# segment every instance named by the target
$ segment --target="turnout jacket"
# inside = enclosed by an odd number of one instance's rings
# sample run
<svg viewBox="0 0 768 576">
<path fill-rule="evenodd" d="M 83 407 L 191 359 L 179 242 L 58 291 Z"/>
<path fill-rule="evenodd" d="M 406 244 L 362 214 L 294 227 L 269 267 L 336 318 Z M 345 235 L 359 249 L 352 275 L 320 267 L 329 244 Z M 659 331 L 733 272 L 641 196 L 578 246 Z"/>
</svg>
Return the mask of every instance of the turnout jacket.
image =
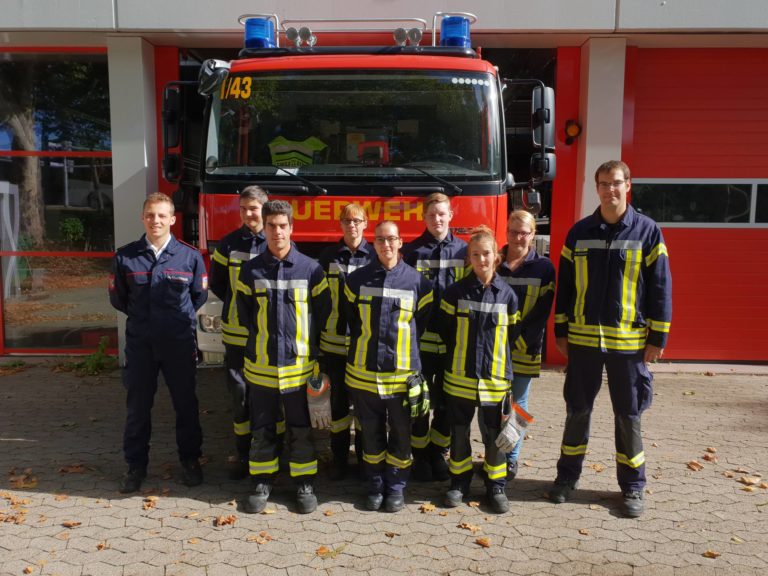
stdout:
<svg viewBox="0 0 768 576">
<path fill-rule="evenodd" d="M 510 381 L 513 377 L 513 369 L 510 359 L 510 351 L 516 335 L 516 327 L 519 317 L 517 297 L 514 292 L 499 275 L 495 274 L 490 284 L 486 288 L 471 271 L 468 276 L 448 288 L 443 296 L 438 315 L 441 336 L 447 347 L 444 377 L 444 391 L 448 395 L 473 401 L 477 400 L 482 405 L 495 405 L 502 401 L 510 386 Z"/>
<path fill-rule="evenodd" d="M 432 283 L 434 295 L 433 313 L 420 340 L 420 351 L 442 354 L 447 350 L 440 339 L 437 321 L 437 314 L 442 296 L 448 286 L 466 276 L 469 270 L 466 265 L 467 243 L 449 232 L 445 239 L 439 241 L 426 229 L 421 235 L 403 248 L 402 252 L 404 261 L 413 267 Z"/>
<path fill-rule="evenodd" d="M 126 337 L 156 341 L 196 339 L 196 311 L 206 302 L 208 283 L 205 266 L 200 252 L 195 248 L 171 236 L 169 243 L 157 259 L 144 234 L 140 239 L 118 249 L 113 259 L 109 285 L 110 301 L 113 307 L 127 315 Z"/>
<path fill-rule="evenodd" d="M 501 251 L 503 260 L 497 270 L 498 274 L 512 289 L 517 297 L 520 315 L 517 337 L 512 348 L 513 369 L 515 374 L 536 377 L 540 375 L 542 345 L 547 321 L 551 312 L 555 291 L 555 269 L 549 258 L 539 256 L 532 247 L 519 267 L 513 271 L 506 266 L 507 245 Z"/>
<path fill-rule="evenodd" d="M 266 249 L 266 242 L 262 231 L 255 234 L 244 224 L 238 229 L 230 233 L 222 239 L 211 257 L 210 268 L 210 289 L 223 303 L 221 318 L 222 322 L 222 339 L 225 344 L 243 347 L 247 344 L 248 329 L 240 320 L 236 303 L 237 282 L 242 264 L 252 259 Z"/>
<path fill-rule="evenodd" d="M 653 220 L 636 212 L 629 204 L 622 220 L 612 227 L 604 222 L 598 209 L 590 216 L 576 223 L 569 232 L 561 253 L 555 312 L 555 333 L 557 337 L 567 337 L 569 344 L 593 348 L 606 352 L 635 353 L 649 344 L 665 348 L 669 331 L 672 311 L 671 292 L 671 279 L 667 249 L 660 229 Z"/>
<path fill-rule="evenodd" d="M 326 248 L 319 256 L 318 261 L 326 273 L 332 301 L 331 311 L 327 321 L 321 332 L 320 341 L 320 350 L 324 353 L 346 357 L 349 343 L 349 337 L 346 322 L 341 321 L 340 312 L 347 275 L 368 264 L 376 257 L 372 247 L 364 238 L 354 252 L 347 246 L 342 238 L 339 242 Z"/>
<path fill-rule="evenodd" d="M 430 282 L 400 258 L 392 270 L 384 269 L 377 257 L 372 263 L 350 274 L 345 281 L 343 315 L 349 327 L 350 343 L 347 358 L 346 384 L 353 388 L 377 394 L 384 399 L 406 392 L 406 379 L 422 369 L 418 349 L 418 338 L 425 328 L 434 297 Z"/>
<path fill-rule="evenodd" d="M 282 393 L 294 392 L 302 386 L 314 371 L 320 328 L 325 323 L 330 312 L 331 300 L 327 281 L 320 264 L 300 253 L 294 245 L 283 260 L 276 259 L 268 249 L 242 265 L 237 285 L 236 300 L 240 319 L 248 328 L 248 337 L 245 349 L 244 372 L 247 381 L 253 384 L 278 390 Z"/>
</svg>

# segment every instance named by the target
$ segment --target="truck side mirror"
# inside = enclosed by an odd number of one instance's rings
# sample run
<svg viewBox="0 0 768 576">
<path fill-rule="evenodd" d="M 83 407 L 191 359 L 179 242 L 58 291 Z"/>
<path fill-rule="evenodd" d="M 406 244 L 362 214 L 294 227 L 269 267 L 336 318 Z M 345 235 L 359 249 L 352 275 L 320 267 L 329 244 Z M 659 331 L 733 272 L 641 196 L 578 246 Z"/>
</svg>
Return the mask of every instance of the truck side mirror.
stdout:
<svg viewBox="0 0 768 576">
<path fill-rule="evenodd" d="M 201 66 L 198 78 L 198 93 L 204 96 L 209 96 L 217 90 L 228 76 L 230 64 L 224 61 L 213 59 L 207 59 Z"/>
<path fill-rule="evenodd" d="M 541 181 L 549 181 L 554 180 L 556 173 L 556 157 L 554 153 L 548 152 L 538 152 L 532 155 L 530 163 L 530 172 L 532 180 Z"/>
<path fill-rule="evenodd" d="M 179 146 L 180 126 L 180 90 L 176 87 L 166 87 L 163 96 L 163 101 L 162 114 L 164 134 L 164 151 Z"/>
<path fill-rule="evenodd" d="M 544 87 L 538 86 L 533 89 L 532 106 L 532 118 L 531 120 L 532 128 L 533 146 L 545 152 L 554 151 L 555 145 L 555 101 L 554 90 L 550 87 Z"/>
</svg>

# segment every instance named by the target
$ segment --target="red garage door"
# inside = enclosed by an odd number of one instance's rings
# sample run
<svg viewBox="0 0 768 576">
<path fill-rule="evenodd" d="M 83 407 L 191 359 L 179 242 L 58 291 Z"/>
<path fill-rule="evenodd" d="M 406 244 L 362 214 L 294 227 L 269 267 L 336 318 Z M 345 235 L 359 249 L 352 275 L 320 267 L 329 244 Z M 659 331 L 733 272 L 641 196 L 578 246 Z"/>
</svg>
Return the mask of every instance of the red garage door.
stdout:
<svg viewBox="0 0 768 576">
<path fill-rule="evenodd" d="M 627 53 L 626 115 L 623 155 L 633 169 L 633 204 L 661 223 L 669 249 L 673 275 L 674 314 L 667 358 L 681 360 L 768 361 L 768 300 L 765 295 L 768 284 L 768 76 L 764 72 L 768 49 L 631 49 Z"/>
</svg>

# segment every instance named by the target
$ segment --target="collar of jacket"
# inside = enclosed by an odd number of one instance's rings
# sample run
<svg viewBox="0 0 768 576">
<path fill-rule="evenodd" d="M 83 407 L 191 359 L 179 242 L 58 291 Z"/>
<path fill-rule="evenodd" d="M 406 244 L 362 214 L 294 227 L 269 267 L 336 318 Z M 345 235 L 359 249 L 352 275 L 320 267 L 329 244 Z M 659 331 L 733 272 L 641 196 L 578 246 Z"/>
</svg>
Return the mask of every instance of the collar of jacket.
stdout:
<svg viewBox="0 0 768 576">
<path fill-rule="evenodd" d="M 426 229 L 419 238 L 419 239 L 424 246 L 437 246 L 450 244 L 454 241 L 454 237 L 452 233 L 449 228 L 448 233 L 444 239 L 439 241 Z"/>
<path fill-rule="evenodd" d="M 251 229 L 247 225 L 243 224 L 241 228 L 241 235 L 242 239 L 250 239 L 255 238 L 261 241 L 265 241 L 265 237 L 263 231 L 263 229 L 257 233 L 253 233 Z"/>
<path fill-rule="evenodd" d="M 489 285 L 489 287 L 493 288 L 495 293 L 497 293 L 504 288 L 508 287 L 507 286 L 506 282 L 502 280 L 498 273 L 494 272 L 493 277 Z M 474 272 L 473 270 L 468 276 L 468 280 L 471 284 L 471 288 L 485 288 Z"/>
<path fill-rule="evenodd" d="M 401 255 L 399 255 L 398 260 L 396 264 L 393 268 L 389 270 L 385 268 L 377 257 L 372 263 L 372 271 L 374 275 L 380 273 L 387 274 L 398 273 L 402 272 L 407 265 L 404 261 Z"/>
<path fill-rule="evenodd" d="M 285 257 L 281 260 L 277 258 L 270 252 L 269 248 L 266 248 L 257 258 L 261 259 L 265 263 L 270 266 L 273 266 L 281 262 L 284 262 L 293 265 L 297 262 L 299 252 L 297 246 L 291 240 L 291 248 Z"/>
<path fill-rule="evenodd" d="M 521 267 L 526 265 L 539 258 L 539 257 L 535 249 L 531 246 L 522 263 Z M 500 253 L 502 261 L 499 267 L 506 266 L 506 260 L 508 248 L 508 245 L 506 245 L 501 249 Z"/>
<path fill-rule="evenodd" d="M 624 228 L 628 228 L 632 226 L 636 219 L 636 212 L 629 202 L 627 205 L 627 209 L 621 219 L 615 224 Z M 611 226 L 603 220 L 599 206 L 592 215 L 590 222 L 590 228 L 599 228 L 603 226 Z"/>
<path fill-rule="evenodd" d="M 362 238 L 361 242 L 358 246 L 353 252 L 345 243 L 343 237 L 338 241 L 338 252 L 343 252 L 345 251 L 350 253 L 353 255 L 357 253 L 357 252 L 361 252 L 367 255 L 371 254 L 371 250 L 370 245 L 365 238 Z"/>
<path fill-rule="evenodd" d="M 179 241 L 175 239 L 175 235 L 171 234 L 170 239 L 167 246 L 163 251 L 161 255 L 167 253 L 172 255 L 179 244 Z M 143 245 L 142 252 L 150 252 L 154 253 L 147 238 L 146 239 L 146 233 L 142 235 Z"/>
</svg>

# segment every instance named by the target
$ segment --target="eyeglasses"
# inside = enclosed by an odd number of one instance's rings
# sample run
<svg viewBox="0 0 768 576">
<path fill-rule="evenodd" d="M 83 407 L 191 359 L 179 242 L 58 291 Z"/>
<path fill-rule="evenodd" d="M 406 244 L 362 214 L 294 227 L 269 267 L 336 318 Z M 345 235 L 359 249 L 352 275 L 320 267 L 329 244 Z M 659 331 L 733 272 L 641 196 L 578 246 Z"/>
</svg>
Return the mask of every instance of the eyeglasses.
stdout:
<svg viewBox="0 0 768 576">
<path fill-rule="evenodd" d="M 349 225 L 360 226 L 363 222 L 364 224 L 364 220 L 358 218 L 354 218 L 350 219 L 346 218 L 347 219 L 341 219 L 341 223 L 345 225 Z"/>
<path fill-rule="evenodd" d="M 507 234 L 509 237 L 524 238 L 528 237 L 534 233 L 531 231 L 525 231 L 515 230 L 509 229 L 511 230 L 507 230 Z"/>
<path fill-rule="evenodd" d="M 607 182 L 603 181 L 598 182 L 598 187 L 601 189 L 616 189 L 620 187 L 627 182 L 625 180 L 615 180 L 611 182 Z"/>
<path fill-rule="evenodd" d="M 375 242 L 381 244 L 391 244 L 393 245 L 397 243 L 400 239 L 401 238 L 397 236 L 393 236 L 381 237 L 377 236 L 376 238 L 375 236 Z"/>
</svg>

